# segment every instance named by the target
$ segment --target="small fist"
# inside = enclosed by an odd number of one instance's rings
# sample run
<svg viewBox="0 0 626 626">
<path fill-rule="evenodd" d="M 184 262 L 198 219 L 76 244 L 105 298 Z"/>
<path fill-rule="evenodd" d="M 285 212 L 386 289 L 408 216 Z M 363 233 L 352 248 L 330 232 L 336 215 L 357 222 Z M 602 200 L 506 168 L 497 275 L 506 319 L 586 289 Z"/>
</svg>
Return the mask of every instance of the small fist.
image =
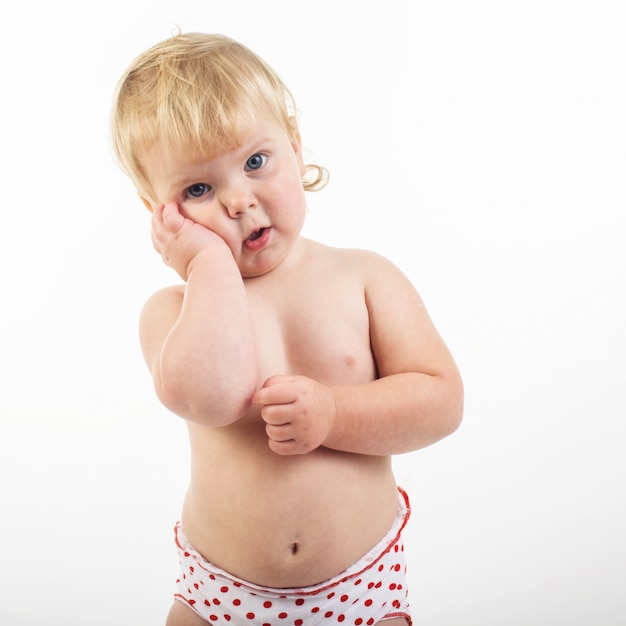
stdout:
<svg viewBox="0 0 626 626">
<path fill-rule="evenodd" d="M 253 404 L 262 405 L 261 416 L 265 423 L 269 446 L 276 453 L 282 455 L 306 454 L 322 445 L 330 433 L 336 412 L 334 396 L 332 389 L 312 379 L 302 376 L 277 375 L 267 379 L 261 388 L 254 393 Z"/>
</svg>

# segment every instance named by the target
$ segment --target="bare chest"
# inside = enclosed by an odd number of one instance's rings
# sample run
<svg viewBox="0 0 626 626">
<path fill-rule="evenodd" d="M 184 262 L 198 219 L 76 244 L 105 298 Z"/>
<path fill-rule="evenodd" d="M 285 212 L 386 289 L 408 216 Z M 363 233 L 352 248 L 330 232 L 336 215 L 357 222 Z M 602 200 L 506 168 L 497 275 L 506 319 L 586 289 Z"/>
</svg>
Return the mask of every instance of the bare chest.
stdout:
<svg viewBox="0 0 626 626">
<path fill-rule="evenodd" d="M 274 374 L 294 374 L 308 376 L 326 384 L 348 384 L 369 381 L 376 377 L 376 369 L 370 346 L 369 319 L 363 291 L 360 286 L 338 279 L 322 281 L 304 277 L 304 279 L 281 285 L 281 290 L 250 294 L 250 307 L 255 334 L 260 382 Z"/>
</svg>

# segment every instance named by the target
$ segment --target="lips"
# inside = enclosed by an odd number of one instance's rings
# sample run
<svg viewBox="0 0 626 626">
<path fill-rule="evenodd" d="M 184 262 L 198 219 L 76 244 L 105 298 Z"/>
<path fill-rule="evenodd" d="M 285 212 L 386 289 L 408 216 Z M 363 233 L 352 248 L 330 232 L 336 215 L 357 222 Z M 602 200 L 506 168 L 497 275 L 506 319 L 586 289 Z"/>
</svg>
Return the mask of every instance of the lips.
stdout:
<svg viewBox="0 0 626 626">
<path fill-rule="evenodd" d="M 263 248 L 269 241 L 271 234 L 271 228 L 261 228 L 251 233 L 248 238 L 244 240 L 244 247 L 251 251 L 257 251 Z"/>
<path fill-rule="evenodd" d="M 254 232 L 248 237 L 248 241 L 254 241 L 261 237 L 263 233 L 265 230 L 265 228 L 260 228 L 259 230 Z"/>
</svg>

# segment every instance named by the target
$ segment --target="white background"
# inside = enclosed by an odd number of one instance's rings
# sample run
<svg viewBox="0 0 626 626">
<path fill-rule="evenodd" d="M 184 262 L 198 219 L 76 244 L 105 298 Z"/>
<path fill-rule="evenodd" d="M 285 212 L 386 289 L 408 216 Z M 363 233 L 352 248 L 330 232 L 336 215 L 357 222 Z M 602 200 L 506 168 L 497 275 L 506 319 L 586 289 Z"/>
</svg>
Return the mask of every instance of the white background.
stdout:
<svg viewBox="0 0 626 626">
<path fill-rule="evenodd" d="M 164 624 L 177 567 L 171 531 L 187 481 L 185 426 L 156 402 L 138 347 L 136 325 L 140 307 L 154 289 L 177 280 L 150 248 L 148 215 L 110 155 L 107 130 L 113 86 L 130 61 L 145 48 L 169 36 L 176 29 L 226 33 L 256 50 L 281 74 L 296 96 L 305 146 L 332 171 L 328 189 L 312 197 L 305 234 L 334 245 L 371 248 L 394 260 L 416 284 L 461 368 L 466 386 L 466 421 L 456 434 L 431 448 L 395 459 L 398 479 L 412 494 L 414 513 L 408 532 L 411 595 L 415 624 L 433 626 L 611 626 L 625 623 L 626 533 L 624 444 L 626 440 L 625 294 L 626 22 L 618 0 L 499 2 L 495 0 L 279 1 L 143 0 L 103 3 L 40 0 L 2 8 L 0 152 L 1 156 L 0 263 L 2 291 L 0 343 L 0 623 L 12 626 L 150 626 Z"/>
</svg>

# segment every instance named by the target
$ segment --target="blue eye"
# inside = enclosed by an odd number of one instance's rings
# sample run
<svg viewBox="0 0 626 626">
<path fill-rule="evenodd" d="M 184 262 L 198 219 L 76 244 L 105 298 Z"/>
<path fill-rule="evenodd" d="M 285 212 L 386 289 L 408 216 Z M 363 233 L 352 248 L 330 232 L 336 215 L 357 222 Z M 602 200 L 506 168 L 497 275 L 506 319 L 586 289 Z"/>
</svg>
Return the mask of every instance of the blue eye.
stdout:
<svg viewBox="0 0 626 626">
<path fill-rule="evenodd" d="M 210 186 L 206 184 L 202 183 L 197 183 L 190 186 L 187 191 L 188 195 L 194 198 L 199 198 L 201 197 L 210 191 Z"/>
<path fill-rule="evenodd" d="M 246 169 L 251 170 L 257 170 L 263 166 L 267 160 L 267 156 L 260 154 L 253 154 L 246 162 Z"/>
</svg>

